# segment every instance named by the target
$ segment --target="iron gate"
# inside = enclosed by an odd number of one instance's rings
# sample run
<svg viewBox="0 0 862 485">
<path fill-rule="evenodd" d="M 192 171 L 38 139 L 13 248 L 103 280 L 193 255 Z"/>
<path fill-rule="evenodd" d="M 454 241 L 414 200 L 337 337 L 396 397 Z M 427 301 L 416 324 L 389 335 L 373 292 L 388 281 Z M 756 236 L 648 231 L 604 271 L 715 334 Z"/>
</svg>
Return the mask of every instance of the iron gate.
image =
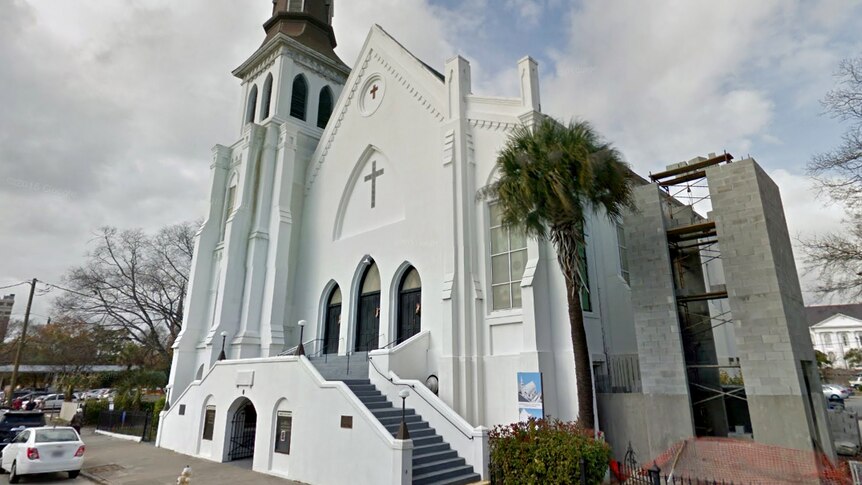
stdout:
<svg viewBox="0 0 862 485">
<path fill-rule="evenodd" d="M 234 414 L 231 425 L 231 432 L 230 436 L 228 457 L 229 461 L 245 459 L 253 457 L 256 432 L 256 412 L 254 407 L 249 401 Z"/>
</svg>

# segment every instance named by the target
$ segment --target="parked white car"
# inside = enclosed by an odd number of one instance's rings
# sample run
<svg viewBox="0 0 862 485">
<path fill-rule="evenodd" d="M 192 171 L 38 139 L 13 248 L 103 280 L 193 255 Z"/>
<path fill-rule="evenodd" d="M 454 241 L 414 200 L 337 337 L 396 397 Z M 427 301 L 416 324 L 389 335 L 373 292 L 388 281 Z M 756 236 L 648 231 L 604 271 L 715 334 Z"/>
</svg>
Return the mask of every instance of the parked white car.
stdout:
<svg viewBox="0 0 862 485">
<path fill-rule="evenodd" d="M 65 394 L 50 394 L 37 399 L 37 407 L 45 411 L 57 411 L 61 410 L 63 402 L 65 401 Z"/>
<path fill-rule="evenodd" d="M 822 387 L 824 395 L 827 399 L 833 400 L 840 399 L 845 399 L 849 398 L 851 394 L 850 390 L 842 386 L 833 384 L 823 384 Z"/>
<path fill-rule="evenodd" d="M 851 386 L 856 389 L 862 389 L 862 374 L 858 374 L 852 378 L 849 382 L 850 386 Z"/>
<path fill-rule="evenodd" d="M 0 458 L 0 472 L 10 472 L 9 483 L 18 483 L 21 476 L 33 474 L 67 472 L 72 479 L 78 476 L 83 465 L 85 446 L 76 430 L 70 427 L 39 427 L 22 430 L 2 451 Z"/>
</svg>

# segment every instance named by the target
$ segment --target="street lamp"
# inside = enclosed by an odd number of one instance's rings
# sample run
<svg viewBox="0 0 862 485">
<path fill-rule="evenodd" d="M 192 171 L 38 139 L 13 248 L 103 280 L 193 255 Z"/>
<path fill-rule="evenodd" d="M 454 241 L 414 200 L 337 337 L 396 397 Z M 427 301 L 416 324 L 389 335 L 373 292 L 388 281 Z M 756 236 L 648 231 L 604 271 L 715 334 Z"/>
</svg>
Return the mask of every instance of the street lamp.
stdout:
<svg viewBox="0 0 862 485">
<path fill-rule="evenodd" d="M 225 340 L 227 335 L 227 331 L 222 331 L 220 334 L 222 338 L 222 346 L 221 351 L 219 355 L 218 360 L 221 361 L 226 359 L 225 348 Z"/>
<path fill-rule="evenodd" d="M 409 432 L 407 427 L 405 414 L 406 404 L 406 398 L 410 395 L 410 391 L 407 389 L 402 389 L 399 393 L 399 397 L 403 398 L 402 399 L 402 418 L 400 426 L 397 434 L 396 439 L 401 440 L 405 440 L 410 439 Z"/>
<path fill-rule="evenodd" d="M 300 328 L 300 339 L 299 344 L 297 347 L 294 355 L 298 356 L 305 355 L 305 352 L 303 344 L 303 339 L 304 327 L 307 323 L 306 320 L 299 320 L 298 324 Z"/>
</svg>

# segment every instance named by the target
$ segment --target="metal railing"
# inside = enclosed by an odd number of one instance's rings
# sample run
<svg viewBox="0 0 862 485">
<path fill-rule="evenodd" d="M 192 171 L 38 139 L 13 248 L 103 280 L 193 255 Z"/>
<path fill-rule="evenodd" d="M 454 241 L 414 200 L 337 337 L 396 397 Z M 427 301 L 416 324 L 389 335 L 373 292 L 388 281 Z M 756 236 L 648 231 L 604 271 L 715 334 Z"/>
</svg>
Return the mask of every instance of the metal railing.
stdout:
<svg viewBox="0 0 862 485">
<path fill-rule="evenodd" d="M 103 431 L 138 437 L 145 441 L 151 441 L 151 427 L 152 412 L 142 411 L 130 411 L 116 410 L 112 411 L 106 410 L 99 413 L 96 429 Z"/>
<path fill-rule="evenodd" d="M 460 426 L 455 423 L 444 413 L 438 409 L 436 405 L 427 400 L 422 394 L 418 392 L 413 393 L 421 398 L 433 409 L 456 429 L 462 434 L 470 440 L 474 440 L 474 436 L 469 435 L 462 430 Z M 368 356 L 369 365 L 382 377 L 394 385 L 397 386 L 407 387 L 415 391 L 416 387 L 415 385 L 403 383 L 397 383 L 390 377 L 383 374 L 375 365 L 371 356 Z"/>
</svg>

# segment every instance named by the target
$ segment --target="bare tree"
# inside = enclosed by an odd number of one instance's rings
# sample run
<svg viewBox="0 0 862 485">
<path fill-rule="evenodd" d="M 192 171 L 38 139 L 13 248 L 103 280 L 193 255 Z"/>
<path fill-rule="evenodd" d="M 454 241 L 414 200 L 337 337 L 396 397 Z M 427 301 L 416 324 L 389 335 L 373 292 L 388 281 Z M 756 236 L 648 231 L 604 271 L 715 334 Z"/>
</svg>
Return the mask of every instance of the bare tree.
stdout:
<svg viewBox="0 0 862 485">
<path fill-rule="evenodd" d="M 849 124 L 848 130 L 843 134 L 841 144 L 831 151 L 814 156 L 808 166 L 809 173 L 820 187 L 822 194 L 846 208 L 845 231 L 817 236 L 802 241 L 806 256 L 806 271 L 818 274 L 818 283 L 814 290 L 823 295 L 834 295 L 855 299 L 862 299 L 862 57 L 842 60 L 836 74 L 838 81 L 837 87 L 828 93 L 823 101 L 823 105 L 831 116 Z"/>
<path fill-rule="evenodd" d="M 102 228 L 84 264 L 69 271 L 63 279 L 69 290 L 54 302 L 60 313 L 122 331 L 127 339 L 163 357 L 165 363 L 170 361 L 170 348 L 181 329 L 189 271 L 194 245 L 195 223 L 188 222 L 166 227 L 151 236 L 138 229 L 121 231 L 112 227 Z"/>
</svg>

